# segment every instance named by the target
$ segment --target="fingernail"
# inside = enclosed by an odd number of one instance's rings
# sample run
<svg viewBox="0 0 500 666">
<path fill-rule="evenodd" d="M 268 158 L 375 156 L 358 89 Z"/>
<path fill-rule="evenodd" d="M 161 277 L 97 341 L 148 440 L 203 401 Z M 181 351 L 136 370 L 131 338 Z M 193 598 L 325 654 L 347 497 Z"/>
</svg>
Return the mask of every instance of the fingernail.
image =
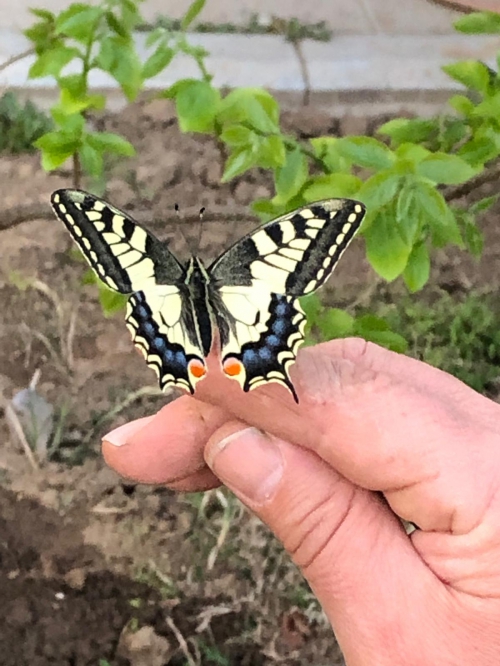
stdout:
<svg viewBox="0 0 500 666">
<path fill-rule="evenodd" d="M 134 435 L 141 430 L 150 422 L 153 417 L 145 417 L 140 419 L 124 424 L 104 435 L 102 439 L 107 442 L 117 447 L 125 445 L 129 442 L 133 435 Z"/>
<path fill-rule="evenodd" d="M 283 475 L 284 465 L 280 450 L 275 441 L 260 431 L 254 428 L 248 428 L 232 434 L 212 446 L 207 456 L 207 463 L 215 474 L 230 488 L 239 495 L 245 497 L 252 502 L 260 504 L 269 501 L 274 495 Z"/>
</svg>

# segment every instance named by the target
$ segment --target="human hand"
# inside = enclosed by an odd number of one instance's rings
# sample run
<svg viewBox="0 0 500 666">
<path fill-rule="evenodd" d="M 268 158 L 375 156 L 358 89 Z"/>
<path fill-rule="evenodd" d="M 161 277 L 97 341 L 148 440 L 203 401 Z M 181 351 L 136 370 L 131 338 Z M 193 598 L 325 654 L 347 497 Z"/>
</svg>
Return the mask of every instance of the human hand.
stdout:
<svg viewBox="0 0 500 666">
<path fill-rule="evenodd" d="M 194 399 L 187 395 L 167 405 L 158 414 L 122 426 L 105 437 L 102 450 L 108 463 L 122 475 L 145 483 L 160 483 L 182 491 L 204 490 L 224 483 L 274 531 L 308 580 L 330 620 L 349 666 L 441 665 L 497 666 L 500 656 L 500 406 L 474 392 L 458 380 L 430 366 L 357 339 L 332 341 L 301 351 L 291 374 L 301 402 L 297 406 L 284 389 L 271 384 L 244 396 L 239 387 L 215 370 L 200 384 Z M 395 514 L 420 526 L 409 538 Z"/>
</svg>

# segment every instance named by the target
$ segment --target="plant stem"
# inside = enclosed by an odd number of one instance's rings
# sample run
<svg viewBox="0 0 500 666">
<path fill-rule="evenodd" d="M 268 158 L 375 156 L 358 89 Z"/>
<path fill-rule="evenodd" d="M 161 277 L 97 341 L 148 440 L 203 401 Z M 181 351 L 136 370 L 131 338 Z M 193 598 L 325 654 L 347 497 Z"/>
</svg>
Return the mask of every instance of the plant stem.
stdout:
<svg viewBox="0 0 500 666">
<path fill-rule="evenodd" d="M 76 189 L 80 189 L 81 185 L 81 165 L 79 153 L 75 152 L 73 155 L 73 187 Z"/>
<path fill-rule="evenodd" d="M 4 62 L 0 64 L 0 71 L 2 71 L 11 65 L 35 53 L 35 48 L 30 48 L 8 59 Z"/>
<path fill-rule="evenodd" d="M 301 40 L 297 39 L 293 40 L 290 40 L 298 60 L 304 87 L 303 92 L 303 97 L 302 102 L 303 106 L 308 106 L 310 102 L 311 92 L 311 85 L 308 67 L 302 48 Z"/>
<path fill-rule="evenodd" d="M 500 177 L 500 160 L 492 164 L 482 172 L 464 183 L 451 187 L 445 188 L 442 193 L 446 201 L 448 202 L 459 199 L 469 194 L 484 184 L 491 182 L 497 182 Z"/>
</svg>

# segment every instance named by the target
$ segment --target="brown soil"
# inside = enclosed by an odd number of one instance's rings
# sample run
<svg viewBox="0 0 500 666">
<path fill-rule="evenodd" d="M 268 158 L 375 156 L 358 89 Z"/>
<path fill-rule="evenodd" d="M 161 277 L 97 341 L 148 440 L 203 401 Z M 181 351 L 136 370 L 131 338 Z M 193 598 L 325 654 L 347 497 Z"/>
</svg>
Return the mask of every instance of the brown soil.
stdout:
<svg viewBox="0 0 500 666">
<path fill-rule="evenodd" d="M 0 276 L 0 394 L 5 402 L 29 383 L 36 368 L 42 371 L 37 391 L 56 406 L 66 405 L 69 411 L 61 447 L 52 461 L 33 471 L 3 418 L 0 422 L 0 481 L 0 628 L 0 666 L 127 666 L 201 665 L 339 664 L 343 662 L 331 631 L 311 593 L 267 530 L 232 498 L 218 490 L 202 495 L 180 496 L 163 489 L 124 486 L 99 457 L 99 436 L 110 428 L 158 409 L 166 399 L 144 395 L 120 411 L 118 407 L 144 386 L 154 386 L 154 378 L 132 346 L 121 315 L 104 319 L 93 286 L 80 285 L 86 268 L 69 253 L 70 241 L 57 220 L 30 222 L 2 232 L 2 258 Z M 220 186 L 221 162 L 217 146 L 204 136 L 181 136 L 168 102 L 134 104 L 118 116 L 102 117 L 97 125 L 122 132 L 137 147 L 138 157 L 111 167 L 106 197 L 132 214 L 150 210 L 152 219 L 172 218 L 173 203 L 189 211 L 199 207 L 243 211 L 254 198 L 271 196 L 271 184 L 263 173 L 253 173 Z M 5 208 L 24 203 L 47 202 L 52 190 L 69 184 L 69 173 L 43 174 L 36 156 L 0 157 L 0 200 Z M 441 283 L 468 287 L 491 282 L 492 275 L 500 275 L 499 233 L 493 210 L 485 222 L 488 240 L 480 270 L 467 256 L 454 252 L 439 255 L 436 270 Z M 340 267 L 333 288 L 345 298 L 354 298 L 373 278 L 359 243 Z M 212 255 L 252 227 L 254 222 L 208 222 L 203 229 L 201 255 Z M 342 131 L 342 122 L 312 111 L 286 115 L 285 123 L 303 137 Z M 174 251 L 187 254 L 185 238 L 171 224 L 168 229 Z M 71 334 L 71 315 L 77 311 L 76 328 Z M 151 227 L 164 237 L 160 223 Z"/>
</svg>

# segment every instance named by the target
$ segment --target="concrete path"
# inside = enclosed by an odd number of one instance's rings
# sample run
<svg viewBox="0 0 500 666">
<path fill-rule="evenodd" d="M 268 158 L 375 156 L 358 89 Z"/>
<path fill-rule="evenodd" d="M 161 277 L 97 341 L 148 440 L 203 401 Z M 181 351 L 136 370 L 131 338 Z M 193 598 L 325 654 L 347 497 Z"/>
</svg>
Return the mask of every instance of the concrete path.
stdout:
<svg viewBox="0 0 500 666">
<path fill-rule="evenodd" d="M 305 41 L 302 47 L 310 79 L 312 92 L 320 106 L 347 105 L 360 101 L 373 105 L 373 94 L 366 100 L 364 94 L 376 93 L 377 98 L 385 109 L 389 99 L 395 100 L 397 108 L 405 107 L 418 113 L 426 113 L 425 106 L 432 113 L 435 106 L 442 103 L 443 93 L 448 94 L 461 88 L 441 71 L 442 65 L 460 59 L 480 59 L 493 65 L 500 46 L 500 40 L 495 37 L 470 36 L 457 34 L 418 36 L 385 35 L 374 36 L 350 35 L 336 36 L 328 43 Z M 292 46 L 279 37 L 206 34 L 194 34 L 190 36 L 191 42 L 205 47 L 210 54 L 207 60 L 208 69 L 215 74 L 214 84 L 221 87 L 262 86 L 278 93 L 293 93 L 300 100 L 304 85 L 298 60 Z M 38 102 L 53 103 L 56 92 L 51 79 L 27 80 L 28 70 L 34 58 L 30 57 L 17 62 L 0 72 L 0 86 L 27 90 Z M 177 56 L 165 72 L 148 82 L 151 88 L 162 89 L 183 77 L 199 77 L 199 72 L 193 60 L 185 56 Z M 30 45 L 18 31 L 2 30 L 0 34 L 0 63 L 25 50 Z M 112 79 L 104 73 L 97 73 L 92 78 L 92 85 L 110 94 L 112 107 L 121 106 L 124 102 Z M 146 57 L 145 34 L 137 34 L 137 45 L 142 58 Z M 364 114 L 363 104 L 358 110 Z"/>
</svg>

